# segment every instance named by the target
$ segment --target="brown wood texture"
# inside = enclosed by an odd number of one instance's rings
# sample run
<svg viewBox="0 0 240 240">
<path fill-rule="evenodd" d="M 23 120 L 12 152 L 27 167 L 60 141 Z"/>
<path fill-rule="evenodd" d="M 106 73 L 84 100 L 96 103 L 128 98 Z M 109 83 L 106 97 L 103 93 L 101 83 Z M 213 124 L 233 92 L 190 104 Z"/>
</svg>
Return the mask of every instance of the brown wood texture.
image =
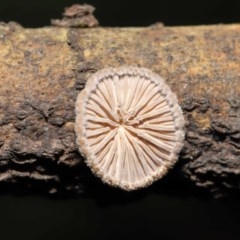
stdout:
<svg viewBox="0 0 240 240">
<path fill-rule="evenodd" d="M 25 29 L 15 23 L 2 24 L 0 26 L 0 186 L 3 191 L 7 189 L 12 192 L 26 190 L 53 193 L 80 193 L 97 184 L 100 188 L 103 184 L 86 169 L 84 162 L 77 150 L 75 141 L 74 124 L 75 119 L 74 106 L 77 95 L 84 87 L 87 77 L 96 71 L 105 67 L 134 66 L 149 68 L 163 77 L 177 96 L 184 113 L 186 124 L 186 135 L 185 144 L 176 167 L 171 172 L 171 177 L 167 176 L 158 182 L 164 181 L 169 188 L 180 182 L 192 186 L 204 188 L 216 196 L 240 192 L 240 25 L 191 26 L 187 27 L 166 27 L 159 24 L 144 28 L 101 28 L 81 29 L 50 27 L 35 29 Z M 153 191 L 161 189 L 161 184 L 156 183 Z"/>
</svg>

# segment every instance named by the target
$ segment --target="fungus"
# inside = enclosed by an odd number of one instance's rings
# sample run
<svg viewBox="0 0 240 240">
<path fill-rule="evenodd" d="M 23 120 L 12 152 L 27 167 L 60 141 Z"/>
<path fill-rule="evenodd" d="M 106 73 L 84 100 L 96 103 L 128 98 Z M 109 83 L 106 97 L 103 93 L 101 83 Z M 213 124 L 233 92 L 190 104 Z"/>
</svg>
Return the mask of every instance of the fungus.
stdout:
<svg viewBox="0 0 240 240">
<path fill-rule="evenodd" d="M 161 77 L 147 69 L 132 67 L 123 67 L 121 68 L 108 68 L 98 71 L 89 78 L 83 91 L 78 95 L 76 103 L 76 118 L 75 129 L 77 137 L 77 144 L 81 153 L 85 158 L 87 164 L 95 175 L 99 176 L 103 181 L 113 186 L 116 186 L 126 190 L 132 190 L 148 186 L 154 181 L 163 177 L 178 159 L 178 155 L 183 146 L 184 134 L 184 118 L 176 97 Z"/>
</svg>

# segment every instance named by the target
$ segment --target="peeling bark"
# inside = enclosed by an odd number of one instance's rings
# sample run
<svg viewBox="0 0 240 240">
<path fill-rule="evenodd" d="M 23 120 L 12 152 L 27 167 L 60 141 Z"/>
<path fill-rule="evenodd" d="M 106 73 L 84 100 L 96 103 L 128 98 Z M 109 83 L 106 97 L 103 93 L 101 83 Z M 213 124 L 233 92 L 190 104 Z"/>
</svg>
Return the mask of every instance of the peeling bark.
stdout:
<svg viewBox="0 0 240 240">
<path fill-rule="evenodd" d="M 95 181 L 99 186 L 103 185 L 85 168 L 83 160 L 77 150 L 74 129 L 74 105 L 77 94 L 83 89 L 87 78 L 94 72 L 104 67 L 129 65 L 149 68 L 163 77 L 178 97 L 183 110 L 186 122 L 186 140 L 178 163 L 172 172 L 174 176 L 172 184 L 182 179 L 190 185 L 202 187 L 217 196 L 240 192 L 240 64 L 240 25 L 224 25 L 189 27 L 165 27 L 161 25 L 157 25 L 145 28 L 103 28 L 81 29 L 50 27 L 38 29 L 25 29 L 15 23 L 2 24 L 0 26 L 0 186 L 15 191 L 21 189 L 42 192 L 57 193 L 81 193 L 85 186 L 89 187 L 88 181 Z"/>
</svg>

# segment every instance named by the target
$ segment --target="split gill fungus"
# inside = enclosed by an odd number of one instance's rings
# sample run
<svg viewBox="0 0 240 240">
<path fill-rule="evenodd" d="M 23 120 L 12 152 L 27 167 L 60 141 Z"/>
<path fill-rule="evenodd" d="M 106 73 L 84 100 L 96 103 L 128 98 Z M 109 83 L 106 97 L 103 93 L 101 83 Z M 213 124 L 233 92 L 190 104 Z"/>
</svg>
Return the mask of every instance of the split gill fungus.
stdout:
<svg viewBox="0 0 240 240">
<path fill-rule="evenodd" d="M 154 181 L 163 177 L 167 172 L 177 161 L 180 150 L 182 149 L 184 137 L 184 118 L 176 97 L 161 77 L 149 70 L 143 68 L 131 67 L 122 67 L 120 68 L 108 68 L 98 71 L 89 78 L 87 82 L 84 90 L 79 93 L 76 103 L 76 118 L 75 129 L 77 137 L 77 144 L 82 155 L 85 157 L 87 165 L 91 168 L 92 172 L 99 177 L 105 182 L 113 186 L 119 187 L 128 191 L 138 189 L 150 185 Z"/>
</svg>

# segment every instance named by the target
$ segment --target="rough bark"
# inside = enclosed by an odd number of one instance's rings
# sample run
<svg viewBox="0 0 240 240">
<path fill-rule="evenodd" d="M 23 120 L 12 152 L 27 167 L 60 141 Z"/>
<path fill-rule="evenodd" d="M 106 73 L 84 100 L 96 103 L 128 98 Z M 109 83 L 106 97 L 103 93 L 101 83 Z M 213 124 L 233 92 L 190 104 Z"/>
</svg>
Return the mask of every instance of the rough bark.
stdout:
<svg viewBox="0 0 240 240">
<path fill-rule="evenodd" d="M 165 27 L 161 25 L 156 25 L 144 28 L 103 28 L 81 29 L 50 27 L 38 29 L 25 29 L 15 23 L 2 24 L 0 26 L 0 185 L 3 192 L 6 188 L 15 193 L 17 189 L 54 193 L 82 193 L 84 185 L 86 190 L 96 185 L 101 188 L 103 184 L 92 176 L 85 166 L 84 162 L 77 150 L 75 142 L 74 123 L 74 105 L 77 94 L 83 89 L 88 76 L 103 67 L 129 65 L 145 67 L 151 69 L 163 77 L 177 95 L 186 120 L 186 141 L 178 163 L 170 175 L 165 178 L 166 186 L 171 188 L 180 181 L 193 186 L 200 186 L 217 195 L 240 192 L 240 25 L 227 25 L 180 27 Z M 162 186 L 157 183 L 153 189 L 158 192 Z M 111 189 L 106 186 L 102 188 Z"/>
</svg>

